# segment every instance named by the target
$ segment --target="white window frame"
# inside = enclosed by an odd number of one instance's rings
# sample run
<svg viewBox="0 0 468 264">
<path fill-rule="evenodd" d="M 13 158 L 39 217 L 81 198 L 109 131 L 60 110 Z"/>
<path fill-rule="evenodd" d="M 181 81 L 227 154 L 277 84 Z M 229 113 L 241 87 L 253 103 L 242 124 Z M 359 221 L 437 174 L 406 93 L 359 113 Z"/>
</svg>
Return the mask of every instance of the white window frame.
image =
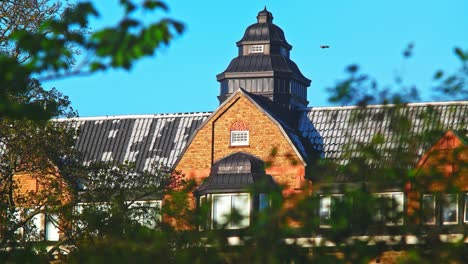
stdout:
<svg viewBox="0 0 468 264">
<path fill-rule="evenodd" d="M 45 229 L 44 222 L 44 217 L 45 217 L 44 213 L 39 212 L 30 218 L 23 226 L 18 228 L 15 232 L 23 239 L 27 241 L 40 241 L 44 240 L 44 233 Z M 30 213 L 38 209 L 38 207 L 17 207 L 15 214 L 15 221 L 22 221 L 26 217 L 30 217 Z"/>
<path fill-rule="evenodd" d="M 464 198 L 464 223 L 467 224 L 468 222 L 468 193 L 465 193 Z"/>
<path fill-rule="evenodd" d="M 422 213 L 423 219 L 422 220 L 424 225 L 434 225 L 436 224 L 437 214 L 437 205 L 436 200 L 437 202 L 436 195 L 434 194 L 423 194 L 422 197 L 421 203 Z M 424 200 L 425 197 L 430 197 L 433 199 L 432 206 L 431 210 L 433 210 L 433 215 L 431 215 L 431 217 L 432 221 L 427 221 L 427 219 L 425 219 L 426 215 L 425 214 L 425 209 L 426 211 Z"/>
<path fill-rule="evenodd" d="M 44 233 L 46 242 L 47 241 L 59 241 L 60 237 L 60 227 L 59 229 L 60 222 L 58 214 L 47 214 L 45 218 L 45 229 Z"/>
<path fill-rule="evenodd" d="M 233 146 L 248 146 L 250 137 L 249 132 L 248 130 L 232 130 L 230 136 L 230 145 Z"/>
<path fill-rule="evenodd" d="M 378 193 L 374 194 L 376 198 L 384 198 L 390 200 L 391 198 L 392 202 L 396 202 L 397 204 L 395 213 L 400 214 L 401 214 L 401 217 L 395 222 L 386 219 L 387 215 L 382 215 L 382 208 L 377 208 L 376 217 L 378 221 L 381 221 L 386 223 L 384 224 L 390 226 L 395 225 L 399 225 L 399 226 L 404 224 L 404 219 L 403 219 L 405 200 L 405 194 L 402 192 L 381 192 L 383 193 Z M 392 206 L 393 208 L 393 203 Z"/>
<path fill-rule="evenodd" d="M 249 48 L 250 53 L 264 53 L 264 45 L 251 45 Z"/>
<path fill-rule="evenodd" d="M 162 220 L 160 211 L 162 207 L 162 200 L 144 200 L 140 201 L 136 201 L 132 203 L 128 208 L 136 210 L 140 208 L 145 208 L 149 211 L 144 214 L 138 214 L 130 212 L 131 218 L 136 221 L 143 226 L 151 228 L 155 228 Z"/>
<path fill-rule="evenodd" d="M 250 226 L 251 202 L 251 197 L 249 193 L 227 193 L 223 194 L 212 194 L 211 217 L 211 226 L 213 230 L 221 227 L 219 226 L 224 226 L 228 229 L 238 229 L 245 228 Z M 216 201 L 218 197 L 230 198 L 229 206 L 230 206 L 229 210 L 223 209 L 227 212 L 221 217 L 225 219 L 220 221 L 219 222 L 219 218 L 217 221 L 217 205 L 218 205 Z M 234 209 L 237 209 L 239 213 L 243 214 L 244 219 L 238 223 L 227 222 Z M 233 197 L 240 197 L 245 195 L 247 198 L 247 203 L 242 206 L 247 206 L 240 208 L 235 208 Z"/>
<path fill-rule="evenodd" d="M 458 198 L 458 194 L 452 194 L 442 194 L 441 205 L 441 221 L 442 225 L 453 225 L 458 224 L 459 219 L 459 209 Z M 446 221 L 445 216 L 446 210 L 451 210 L 453 205 L 454 205 L 455 211 L 455 221 Z M 449 197 L 454 197 L 455 199 L 455 204 L 449 203 L 451 202 Z"/>
<path fill-rule="evenodd" d="M 324 228 L 328 228 L 332 226 L 328 225 L 326 222 L 331 220 L 332 212 L 333 200 L 339 201 L 343 201 L 342 200 L 344 196 L 343 194 L 327 194 L 325 195 L 320 195 L 319 200 L 319 213 L 320 227 Z M 322 218 L 322 213 L 326 213 L 329 217 L 326 219 Z"/>
</svg>

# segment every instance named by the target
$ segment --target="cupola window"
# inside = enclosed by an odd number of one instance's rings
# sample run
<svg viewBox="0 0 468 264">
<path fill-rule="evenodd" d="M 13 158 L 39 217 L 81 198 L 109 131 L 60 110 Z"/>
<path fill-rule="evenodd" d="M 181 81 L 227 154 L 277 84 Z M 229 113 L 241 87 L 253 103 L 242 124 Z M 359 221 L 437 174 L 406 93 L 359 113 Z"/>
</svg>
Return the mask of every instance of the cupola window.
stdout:
<svg viewBox="0 0 468 264">
<path fill-rule="evenodd" d="M 254 45 L 250 46 L 250 53 L 263 53 L 264 51 L 264 45 Z"/>
<path fill-rule="evenodd" d="M 249 144 L 249 131 L 248 127 L 246 123 L 242 121 L 236 121 L 231 125 L 230 132 L 230 145 L 233 146 L 248 146 Z"/>
</svg>

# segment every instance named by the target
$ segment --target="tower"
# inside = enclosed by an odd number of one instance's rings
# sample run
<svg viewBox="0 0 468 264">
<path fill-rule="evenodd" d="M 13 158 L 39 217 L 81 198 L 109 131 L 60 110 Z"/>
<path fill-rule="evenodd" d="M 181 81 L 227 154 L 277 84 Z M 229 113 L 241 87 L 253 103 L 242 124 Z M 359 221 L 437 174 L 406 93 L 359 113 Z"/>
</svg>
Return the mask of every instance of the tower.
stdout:
<svg viewBox="0 0 468 264">
<path fill-rule="evenodd" d="M 217 79 L 220 83 L 220 94 L 218 98 L 221 103 L 240 87 L 248 92 L 268 98 L 275 105 L 292 110 L 307 106 L 307 89 L 310 85 L 311 81 L 302 74 L 297 66 L 290 58 L 290 53 L 292 46 L 286 41 L 283 30 L 273 23 L 273 15 L 266 8 L 257 14 L 257 22 L 247 27 L 241 40 L 236 43 L 238 47 L 238 56 L 232 60 L 225 71 L 217 75 Z"/>
</svg>

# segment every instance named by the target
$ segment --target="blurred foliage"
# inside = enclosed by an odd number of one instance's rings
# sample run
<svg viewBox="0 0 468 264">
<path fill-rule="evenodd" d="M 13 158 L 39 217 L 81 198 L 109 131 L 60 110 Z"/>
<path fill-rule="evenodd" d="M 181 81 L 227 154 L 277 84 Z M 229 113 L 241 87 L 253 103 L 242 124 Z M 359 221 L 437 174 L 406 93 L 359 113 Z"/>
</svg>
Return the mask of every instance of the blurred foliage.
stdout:
<svg viewBox="0 0 468 264">
<path fill-rule="evenodd" d="M 159 1 L 144 1 L 140 4 L 121 0 L 124 15 L 115 26 L 96 31 L 87 35 L 82 30 L 88 28 L 89 19 L 99 16 L 91 3 L 83 2 L 69 6 L 41 21 L 38 27 L 13 30 L 7 44 L 3 42 L 1 47 L 15 47 L 0 56 L 1 85 L 0 104 L 2 150 L 1 195 L 2 237 L 0 241 L 0 263 L 36 263 L 54 261 L 70 263 L 126 263 L 130 262 L 199 263 L 354 263 L 383 262 L 388 252 L 396 253 L 402 263 L 467 263 L 466 225 L 447 226 L 441 225 L 430 226 L 422 224 L 425 214 L 422 206 L 409 204 L 402 211 L 396 197 L 374 195 L 379 190 L 393 188 L 406 193 L 406 200 L 431 190 L 439 200 L 445 193 L 456 194 L 461 202 L 466 186 L 456 181 L 468 172 L 464 147 L 441 155 L 434 153 L 435 161 L 427 168 L 420 170 L 415 166 L 422 147 L 425 151 L 440 138 L 443 126 L 433 120 L 438 113 L 430 106 L 421 116 L 422 124 L 435 128 L 415 134 L 411 132 L 414 124 L 405 109 L 406 103 L 419 99 L 418 87 L 407 86 L 398 76 L 394 88 L 380 88 L 376 79 L 360 72 L 358 65 L 350 65 L 346 71 L 349 76 L 330 89 L 330 101 L 343 105 L 354 104 L 364 109 L 370 104 L 382 104 L 390 109 L 376 120 L 388 120 L 392 136 L 377 132 L 369 143 L 352 142 L 345 149 L 341 160 L 312 160 L 314 175 L 307 175 L 313 182 L 313 193 L 308 185 L 294 195 L 286 196 L 276 190 L 268 194 L 271 203 L 264 211 L 252 211 L 249 229 L 210 228 L 210 202 L 197 207 L 193 192 L 196 184 L 187 182 L 176 173 L 157 166 L 150 171 L 137 172 L 133 164 L 91 164 L 85 167 L 78 165 L 79 158 L 73 149 L 75 130 L 61 122 L 36 122 L 53 117 L 74 115 L 67 99 L 56 91 L 43 91 L 38 81 L 77 75 L 84 75 L 113 68 L 129 69 L 138 58 L 150 55 L 161 45 L 166 45 L 184 29 L 180 22 L 166 18 L 147 24 L 138 19 L 138 12 L 167 10 L 167 6 Z M 455 73 L 435 72 L 434 94 L 440 98 L 467 99 L 467 52 L 457 47 L 454 51 L 462 66 Z M 26 226 L 33 216 L 46 211 L 59 214 L 63 238 L 57 242 L 40 242 L 23 239 Z M 35 175 L 48 187 L 37 193 L 29 193 L 20 200 L 14 199 L 15 182 L 12 175 L 23 170 Z M 15 216 L 18 201 L 38 201 L 33 212 L 18 220 Z M 330 196 L 329 215 L 321 215 L 321 198 Z M 350 122 L 365 122 L 371 117 L 363 111 L 354 116 Z M 139 202 L 165 198 L 163 208 Z M 448 163 L 456 168 L 449 177 L 439 169 Z M 72 62 L 76 56 L 75 49 L 87 52 L 75 66 Z M 233 210 L 228 222 L 241 221 L 240 213 Z M 410 44 L 402 56 L 411 57 L 415 45 Z M 273 149 L 267 164 L 272 163 L 279 150 Z M 458 234 L 449 242 L 439 234 Z M 260 186 L 254 186 L 249 192 L 266 191 Z M 432 184 L 443 183 L 437 190 L 432 189 Z M 13 49 L 23 56 L 11 55 Z M 22 227 L 23 236 L 15 232 Z M 57 180 L 57 172 L 64 176 Z M 32 117 L 35 121 L 21 120 Z"/>
<path fill-rule="evenodd" d="M 115 25 L 89 32 L 89 21 L 93 18 L 99 18 L 99 14 L 91 2 L 81 1 L 73 5 L 67 4 L 62 6 L 61 1 L 30 1 L 20 0 L 12 1 L 0 1 L 0 34 L 0 88 L 0 116 L 46 120 L 52 116 L 57 107 L 51 104 L 45 108 L 38 107 L 36 102 L 17 102 L 10 97 L 27 93 L 29 82 L 34 77 L 40 82 L 47 80 L 75 76 L 87 75 L 110 69 L 121 69 L 129 70 L 135 61 L 145 56 L 151 56 L 163 45 L 168 45 L 173 38 L 183 32 L 184 26 L 181 22 L 165 17 L 158 19 L 160 10 L 167 12 L 168 8 L 162 1 L 146 0 L 139 4 L 129 0 L 118 1 L 124 12 Z M 143 21 L 140 16 L 144 14 L 156 14 L 150 22 Z"/>
</svg>

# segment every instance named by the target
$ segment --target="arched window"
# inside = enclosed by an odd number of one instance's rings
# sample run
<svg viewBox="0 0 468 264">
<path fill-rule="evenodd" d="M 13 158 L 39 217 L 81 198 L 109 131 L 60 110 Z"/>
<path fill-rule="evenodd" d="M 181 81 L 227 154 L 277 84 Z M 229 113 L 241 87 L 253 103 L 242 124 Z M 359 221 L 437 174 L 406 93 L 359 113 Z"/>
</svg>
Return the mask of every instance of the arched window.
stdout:
<svg viewBox="0 0 468 264">
<path fill-rule="evenodd" d="M 244 122 L 239 120 L 233 123 L 230 128 L 230 145 L 233 146 L 248 146 L 249 144 L 249 130 L 247 124 Z"/>
</svg>

